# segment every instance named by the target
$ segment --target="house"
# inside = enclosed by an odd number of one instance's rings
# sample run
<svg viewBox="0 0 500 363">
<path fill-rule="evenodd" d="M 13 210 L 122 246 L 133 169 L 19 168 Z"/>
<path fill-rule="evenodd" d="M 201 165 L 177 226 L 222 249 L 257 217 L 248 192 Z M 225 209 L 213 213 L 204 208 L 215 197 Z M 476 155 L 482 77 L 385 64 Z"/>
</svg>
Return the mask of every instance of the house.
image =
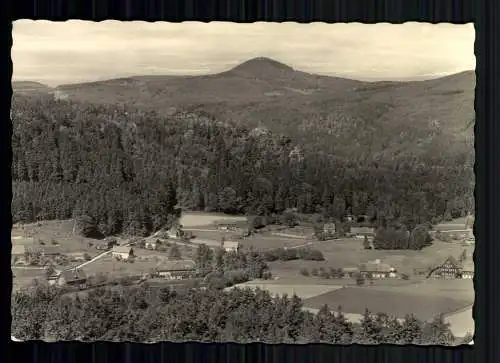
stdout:
<svg viewBox="0 0 500 363">
<path fill-rule="evenodd" d="M 345 278 L 352 278 L 357 275 L 360 271 L 358 267 L 347 267 L 342 269 L 344 279 Z"/>
<path fill-rule="evenodd" d="M 474 276 L 475 267 L 472 258 L 470 258 L 463 262 L 462 261 L 460 277 L 463 279 L 472 279 Z"/>
<path fill-rule="evenodd" d="M 397 278 L 397 273 L 396 269 L 387 264 L 383 263 L 377 259 L 378 260 L 368 262 L 368 263 L 359 265 L 359 269 L 361 274 L 366 277 L 377 278 Z"/>
<path fill-rule="evenodd" d="M 47 281 L 49 285 L 57 285 L 60 274 L 59 272 L 54 272 L 54 273 L 48 276 L 47 277 Z"/>
<path fill-rule="evenodd" d="M 156 268 L 156 276 L 171 280 L 179 280 L 193 278 L 195 273 L 195 263 L 189 259 L 184 261 L 168 261 L 161 265 Z"/>
<path fill-rule="evenodd" d="M 124 260 L 128 260 L 129 258 L 134 257 L 134 251 L 132 247 L 128 246 L 114 246 L 112 250 L 112 256 L 118 259 Z"/>
<path fill-rule="evenodd" d="M 87 277 L 83 270 L 77 269 L 73 269 L 71 270 L 62 271 L 59 275 L 57 281 L 57 286 L 76 286 L 84 289 L 87 285 Z"/>
<path fill-rule="evenodd" d="M 155 250 L 156 250 L 158 246 L 160 241 L 158 239 L 156 240 L 148 240 L 146 241 L 144 246 L 146 249 Z"/>
<path fill-rule="evenodd" d="M 232 223 L 220 223 L 217 228 L 222 231 L 232 231 L 236 230 L 236 224 Z"/>
<path fill-rule="evenodd" d="M 442 278 L 461 278 L 463 270 L 461 265 L 453 256 L 449 256 L 442 264 L 437 266 L 430 271 L 427 277 Z"/>
<path fill-rule="evenodd" d="M 116 246 L 117 244 L 116 240 L 105 240 L 101 242 L 100 242 L 95 245 L 95 248 L 98 250 L 109 250 L 113 248 L 113 246 Z"/>
<path fill-rule="evenodd" d="M 351 236 L 353 236 L 358 239 L 364 239 L 366 236 L 369 240 L 373 240 L 375 236 L 375 229 L 371 227 L 351 227 L 349 232 Z"/>
<path fill-rule="evenodd" d="M 240 246 L 239 242 L 235 241 L 223 241 L 221 244 L 223 249 L 227 252 L 236 252 L 239 250 Z"/>
<path fill-rule="evenodd" d="M 334 235 L 336 231 L 335 226 L 336 228 L 335 223 L 325 223 L 323 226 L 323 233 L 327 235 Z"/>
</svg>

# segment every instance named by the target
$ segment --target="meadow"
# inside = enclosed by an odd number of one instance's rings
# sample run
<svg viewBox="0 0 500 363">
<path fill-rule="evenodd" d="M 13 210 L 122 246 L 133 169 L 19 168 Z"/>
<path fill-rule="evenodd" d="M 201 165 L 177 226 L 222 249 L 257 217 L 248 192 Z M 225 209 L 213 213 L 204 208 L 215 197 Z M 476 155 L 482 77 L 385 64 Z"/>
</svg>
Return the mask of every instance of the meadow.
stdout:
<svg viewBox="0 0 500 363">
<path fill-rule="evenodd" d="M 63 254 L 82 253 L 88 253 L 92 258 L 102 252 L 98 250 L 94 247 L 100 241 L 98 240 L 84 237 L 73 231 L 74 220 L 53 220 L 51 221 L 43 221 L 21 225 L 14 225 L 11 232 L 13 245 L 20 244 L 27 246 L 33 246 L 37 244 L 37 241 L 42 241 L 47 246 L 52 246 L 54 241 Z M 126 241 L 118 238 L 118 243 L 123 243 Z"/>
<path fill-rule="evenodd" d="M 428 320 L 438 315 L 452 312 L 470 305 L 470 300 L 458 298 L 454 296 L 434 296 L 430 294 L 423 295 L 416 292 L 412 293 L 400 291 L 396 288 L 392 291 L 382 291 L 368 287 L 348 287 L 343 289 L 315 296 L 304 301 L 304 306 L 318 309 L 326 304 L 334 310 L 340 305 L 343 311 L 350 313 L 361 314 L 367 309 L 373 312 L 379 312 L 389 314 L 403 319 L 406 314 L 413 314 L 418 318 L 424 320 Z"/>
<path fill-rule="evenodd" d="M 219 213 L 193 212 L 183 212 L 179 222 L 182 226 L 186 228 L 190 228 L 208 226 L 213 226 L 217 223 L 223 223 L 242 222 L 247 221 L 247 216 L 235 216 Z"/>
</svg>

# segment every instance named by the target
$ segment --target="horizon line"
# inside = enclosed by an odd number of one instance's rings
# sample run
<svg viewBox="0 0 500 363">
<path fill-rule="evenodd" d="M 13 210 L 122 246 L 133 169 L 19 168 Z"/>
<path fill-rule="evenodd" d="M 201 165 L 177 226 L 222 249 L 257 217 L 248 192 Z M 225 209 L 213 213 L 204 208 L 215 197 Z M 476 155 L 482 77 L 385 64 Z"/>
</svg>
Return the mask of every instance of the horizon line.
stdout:
<svg viewBox="0 0 500 363">
<path fill-rule="evenodd" d="M 32 82 L 40 84 L 53 89 L 64 86 L 89 84 L 101 82 L 105 82 L 113 80 L 140 77 L 193 77 L 214 76 L 229 72 L 249 62 L 261 60 L 278 63 L 295 71 L 317 76 L 346 79 L 356 81 L 369 83 L 384 82 L 415 82 L 432 80 L 469 72 L 475 72 L 475 69 L 469 69 L 448 73 L 444 73 L 437 75 L 433 74 L 428 76 L 424 75 L 414 77 L 400 78 L 395 78 L 361 77 L 351 77 L 339 74 L 337 75 L 331 74 L 307 72 L 293 67 L 269 57 L 254 57 L 221 71 L 205 73 L 185 74 L 177 73 L 145 74 L 138 74 L 120 75 L 103 78 L 99 78 L 92 80 L 62 83 L 51 85 L 44 82 L 32 79 L 15 79 L 14 74 L 12 77 L 11 82 Z"/>
</svg>

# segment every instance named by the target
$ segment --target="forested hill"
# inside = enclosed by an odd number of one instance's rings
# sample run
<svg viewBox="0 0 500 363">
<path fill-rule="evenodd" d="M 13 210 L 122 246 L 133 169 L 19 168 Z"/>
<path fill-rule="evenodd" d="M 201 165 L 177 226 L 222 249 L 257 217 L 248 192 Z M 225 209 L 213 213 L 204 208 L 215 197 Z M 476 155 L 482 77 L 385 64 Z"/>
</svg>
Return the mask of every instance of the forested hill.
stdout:
<svg viewBox="0 0 500 363">
<path fill-rule="evenodd" d="M 73 99 L 105 104 L 121 103 L 155 110 L 163 114 L 170 114 L 180 110 L 204 112 L 219 120 L 235 122 L 249 128 L 262 127 L 274 132 L 283 133 L 293 138 L 304 147 L 318 148 L 322 150 L 345 156 L 373 157 L 390 159 L 396 156 L 421 155 L 444 155 L 467 151 L 471 153 L 473 146 L 473 129 L 470 125 L 474 117 L 473 103 L 474 97 L 475 73 L 471 71 L 428 81 L 400 82 L 361 82 L 342 78 L 322 76 L 302 72 L 268 58 L 255 58 L 221 74 L 198 76 L 138 76 L 91 83 L 66 85 L 57 88 L 58 92 Z"/>
<path fill-rule="evenodd" d="M 170 222 L 176 203 L 190 209 L 259 214 L 278 213 L 291 206 L 305 213 L 320 212 L 338 219 L 347 213 L 368 214 L 379 220 L 399 221 L 409 226 L 449 216 L 461 215 L 473 209 L 473 170 L 469 153 L 424 158 L 407 156 L 385 161 L 369 155 L 365 158 L 326 153 L 318 146 L 307 149 L 297 147 L 298 139 L 274 132 L 244 127 L 238 123 L 230 123 L 193 113 L 182 112 L 167 116 L 130 105 L 122 106 L 86 103 L 42 97 L 17 95 L 13 99 L 13 208 L 14 221 L 30 221 L 38 219 L 62 219 L 84 214 L 90 216 L 104 234 L 122 233 L 146 234 Z"/>
</svg>

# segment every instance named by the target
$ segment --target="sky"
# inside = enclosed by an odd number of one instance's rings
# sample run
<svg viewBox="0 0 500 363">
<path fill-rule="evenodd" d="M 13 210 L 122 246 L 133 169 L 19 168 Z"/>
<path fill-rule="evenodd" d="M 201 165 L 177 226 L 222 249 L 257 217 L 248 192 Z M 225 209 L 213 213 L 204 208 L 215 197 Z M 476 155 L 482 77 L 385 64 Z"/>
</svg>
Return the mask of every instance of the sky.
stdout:
<svg viewBox="0 0 500 363">
<path fill-rule="evenodd" d="M 13 81 L 27 80 L 41 82 L 51 86 L 69 83 L 85 82 L 136 75 L 194 75 L 216 73 L 226 70 L 254 57 L 269 57 L 302 71 L 369 81 L 427 79 L 475 69 L 474 44 L 475 35 L 472 23 L 463 25 L 418 23 L 391 24 L 387 23 L 372 24 L 350 23 L 327 24 L 323 23 L 300 24 L 296 23 L 268 23 L 262 22 L 247 24 L 220 22 L 203 23 L 197 22 L 172 23 L 162 22 L 149 23 L 140 21 L 128 22 L 111 21 L 95 22 L 76 20 L 62 22 L 19 20 L 13 24 L 13 40 L 12 57 L 14 68 Z"/>
</svg>

